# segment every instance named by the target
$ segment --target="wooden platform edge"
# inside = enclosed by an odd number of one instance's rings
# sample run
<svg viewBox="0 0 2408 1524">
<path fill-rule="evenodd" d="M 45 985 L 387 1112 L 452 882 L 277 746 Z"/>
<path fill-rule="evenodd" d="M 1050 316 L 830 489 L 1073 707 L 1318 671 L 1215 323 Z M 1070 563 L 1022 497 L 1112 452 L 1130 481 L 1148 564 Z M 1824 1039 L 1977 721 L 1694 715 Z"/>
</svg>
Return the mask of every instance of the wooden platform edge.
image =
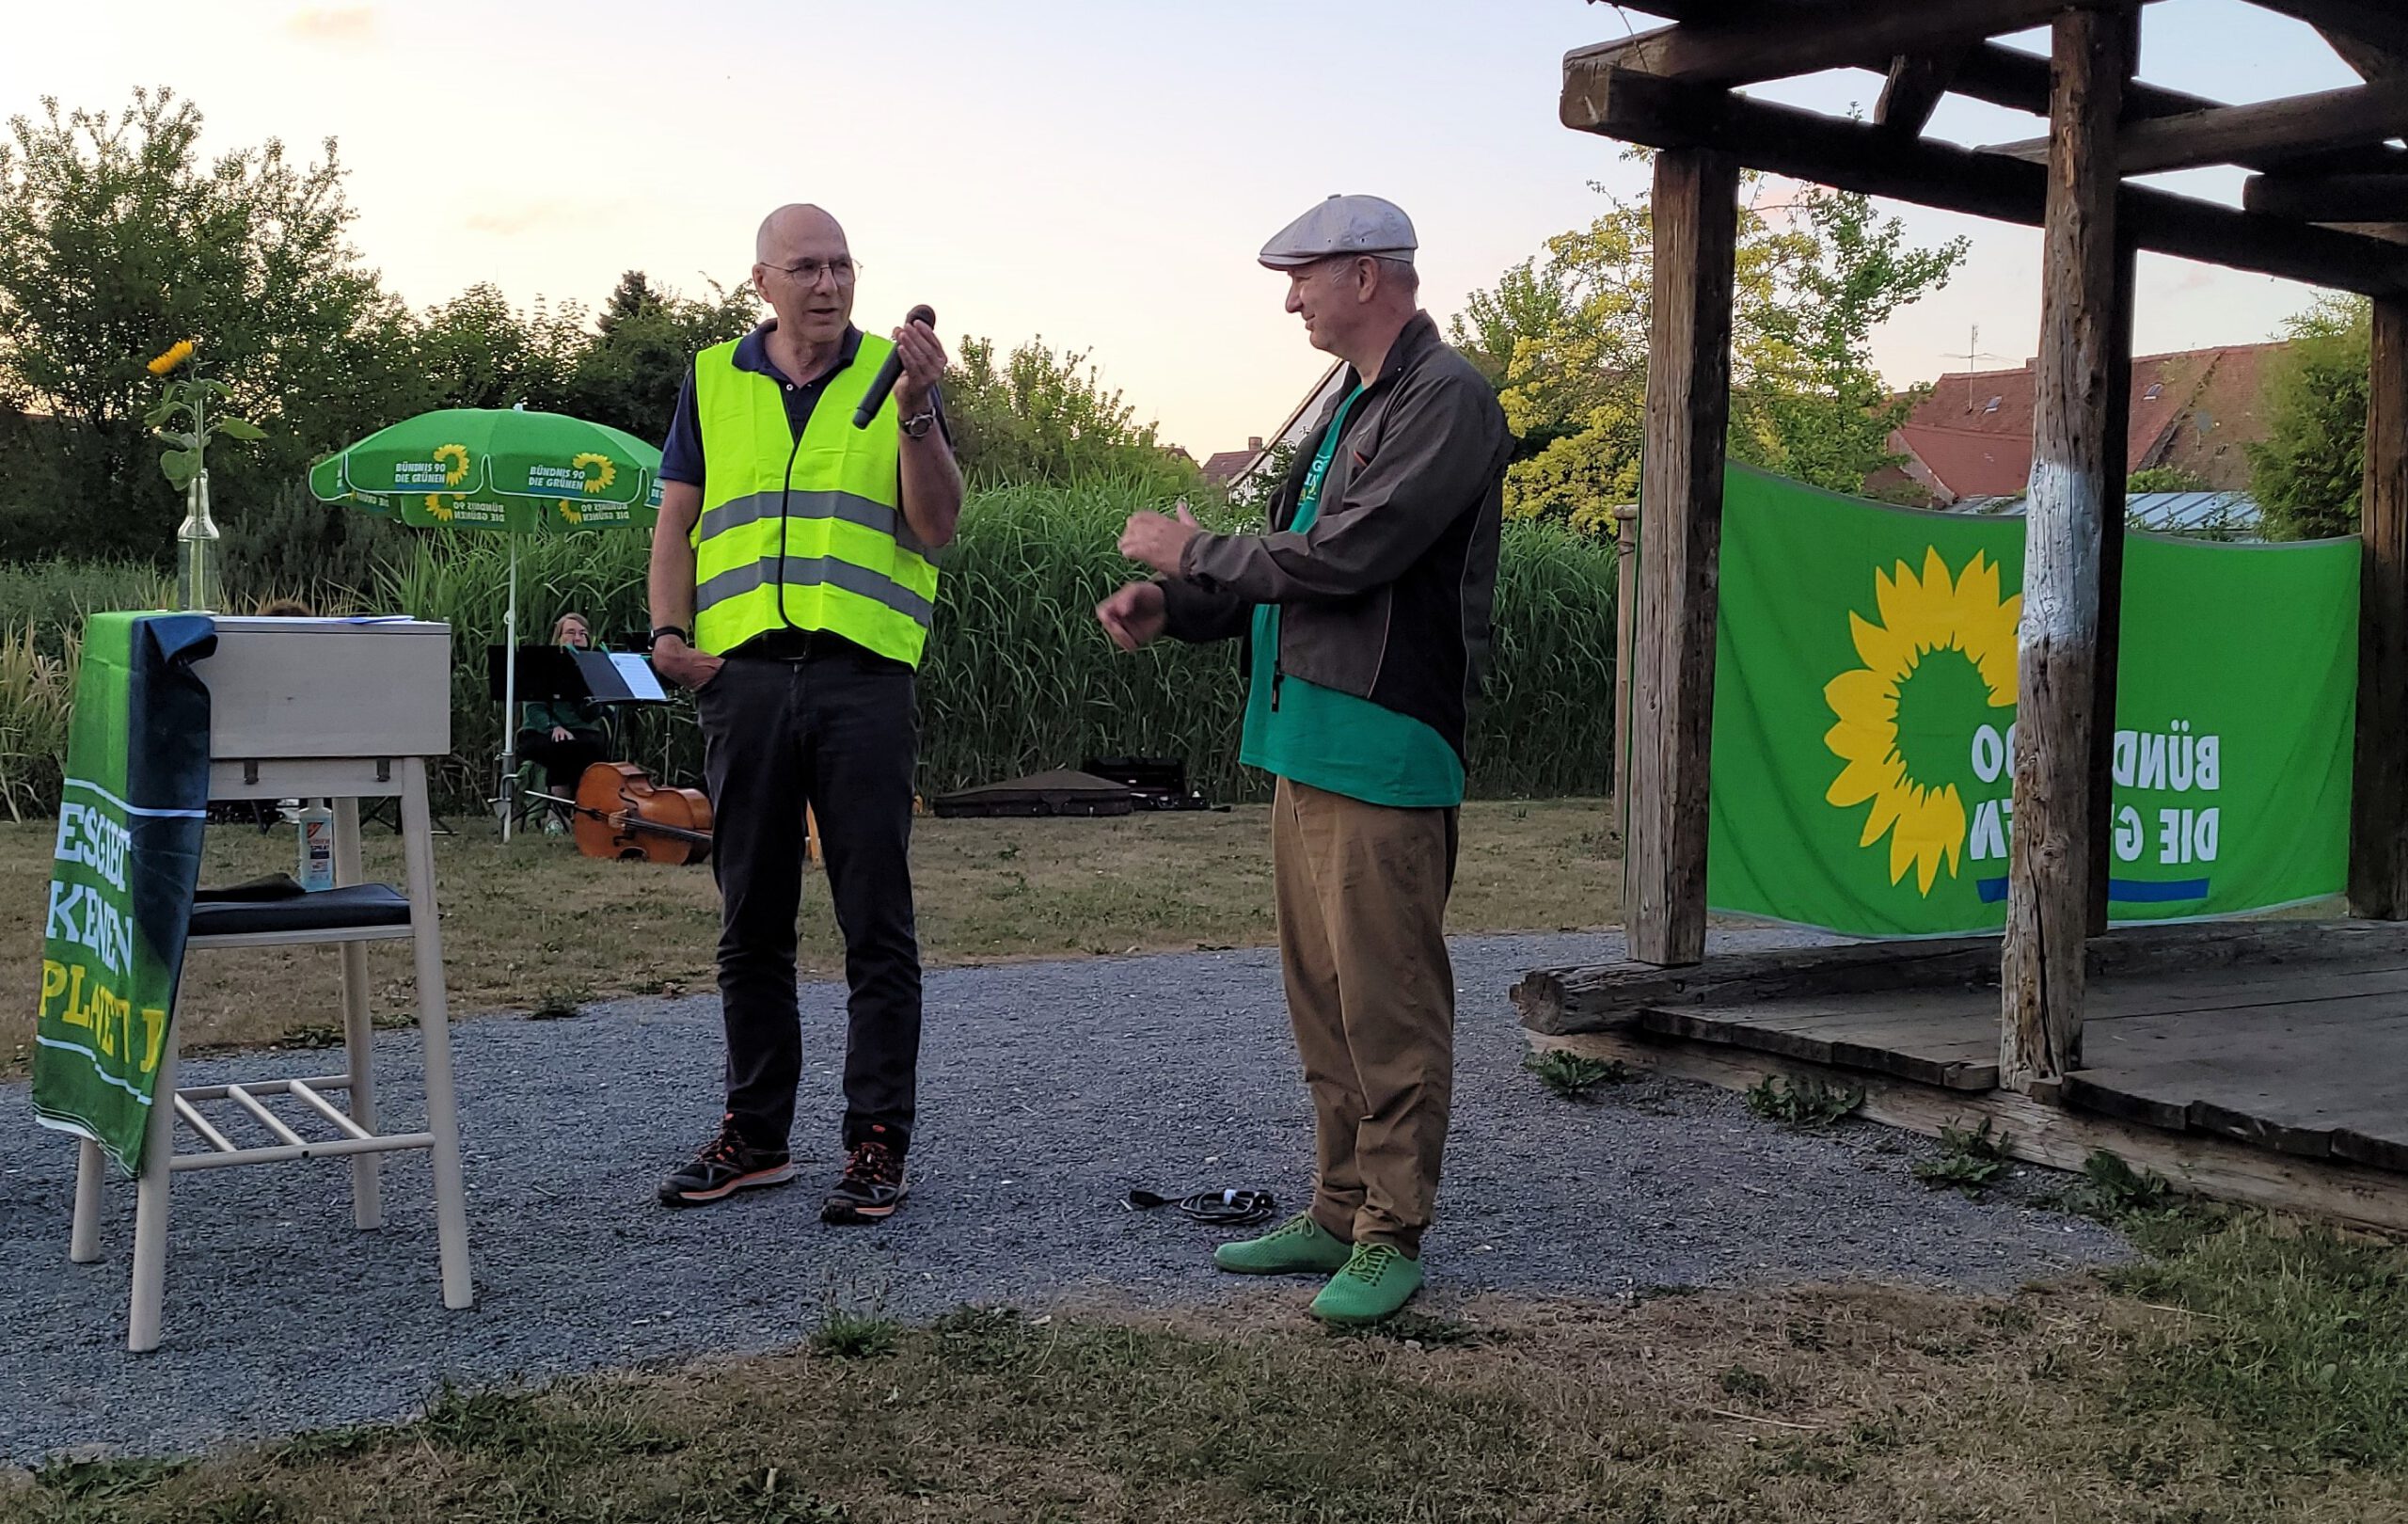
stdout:
<svg viewBox="0 0 2408 1524">
<path fill-rule="evenodd" d="M 2184 1193 L 2293 1213 L 2314 1214 L 2395 1234 L 2408 1234 L 2408 1178 L 2339 1161 L 2305 1161 L 2194 1133 L 2178 1135 L 2053 1107 L 2008 1091 L 1949 1091 L 1865 1072 L 1835 1076 L 1829 1068 L 1741 1049 L 1710 1050 L 1621 1033 L 1532 1034 L 1527 1038 L 1532 1047 L 1624 1063 L 1661 1074 L 1743 1091 L 1776 1074 L 1786 1080 L 1841 1081 L 1863 1088 L 1865 1119 L 1928 1136 L 1939 1136 L 1943 1127 L 1973 1127 L 1986 1119 L 2009 1136 L 2009 1151 L 2016 1158 L 2063 1170 L 2079 1171 L 2093 1151 L 2110 1150 L 2134 1167 L 2155 1172 Z"/>
<path fill-rule="evenodd" d="M 1780 999 L 1923 990 L 1997 988 L 2001 939 L 1988 936 L 1751 949 L 1717 954 L 1698 964 L 1668 967 L 1636 961 L 1535 970 L 1514 984 L 1510 995 L 1526 1028 L 1547 1035 L 1631 1029 L 1643 1010 Z M 2093 980 L 2137 977 L 2157 974 L 2408 955 L 2408 923 L 2353 921 L 2225 921 L 2158 927 L 2123 927 L 2090 941 L 2086 951 Z"/>
</svg>

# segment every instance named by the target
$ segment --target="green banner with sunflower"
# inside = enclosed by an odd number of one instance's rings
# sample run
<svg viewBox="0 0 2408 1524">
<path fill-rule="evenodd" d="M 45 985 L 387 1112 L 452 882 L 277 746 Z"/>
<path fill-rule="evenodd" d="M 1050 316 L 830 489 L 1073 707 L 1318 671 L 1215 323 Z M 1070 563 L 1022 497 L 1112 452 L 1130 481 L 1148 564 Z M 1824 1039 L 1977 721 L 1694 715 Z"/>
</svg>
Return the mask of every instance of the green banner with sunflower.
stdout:
<svg viewBox="0 0 2408 1524">
<path fill-rule="evenodd" d="M 1712 769 L 1708 898 L 1714 909 L 1861 935 L 1925 936 L 1997 930 L 2004 921 L 2024 520 L 1923 512 L 1852 500 L 1735 466 L 1726 486 Z M 2120 923 L 2242 914 L 2340 894 L 2345 885 L 2356 657 L 2358 542 L 2247 545 L 2136 535 L 2128 537 L 2114 749 L 2110 916 Z"/>
</svg>

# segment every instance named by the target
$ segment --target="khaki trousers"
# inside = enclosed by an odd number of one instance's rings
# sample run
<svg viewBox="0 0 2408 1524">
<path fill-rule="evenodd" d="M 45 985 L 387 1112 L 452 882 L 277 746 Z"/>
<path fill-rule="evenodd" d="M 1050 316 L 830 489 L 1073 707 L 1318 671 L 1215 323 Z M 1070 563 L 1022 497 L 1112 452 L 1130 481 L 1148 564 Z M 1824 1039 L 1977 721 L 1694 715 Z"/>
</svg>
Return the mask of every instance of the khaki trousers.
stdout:
<svg viewBox="0 0 2408 1524">
<path fill-rule="evenodd" d="M 1386 1243 L 1416 1256 L 1432 1214 L 1450 1112 L 1455 990 L 1442 924 L 1456 865 L 1457 810 L 1378 806 L 1282 779 L 1275 796 L 1274 863 L 1282 968 L 1293 1027 L 1317 1119 L 1317 1179 L 1311 1215 L 1323 1229 L 1352 1244 Z"/>
</svg>

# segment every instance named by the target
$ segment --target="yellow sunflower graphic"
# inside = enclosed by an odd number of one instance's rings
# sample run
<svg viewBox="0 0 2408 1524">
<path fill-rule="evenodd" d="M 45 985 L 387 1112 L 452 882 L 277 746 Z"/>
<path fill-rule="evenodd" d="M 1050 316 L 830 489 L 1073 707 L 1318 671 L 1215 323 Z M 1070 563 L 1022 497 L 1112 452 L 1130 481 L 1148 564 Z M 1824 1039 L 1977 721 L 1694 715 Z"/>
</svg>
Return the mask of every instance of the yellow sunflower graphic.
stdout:
<svg viewBox="0 0 2408 1524">
<path fill-rule="evenodd" d="M 432 459 L 436 462 L 446 462 L 445 480 L 447 485 L 458 486 L 467 481 L 470 468 L 470 456 L 466 445 L 454 443 L 437 446 L 432 452 Z"/>
<path fill-rule="evenodd" d="M 558 500 L 558 506 L 564 521 L 571 526 L 580 525 L 582 521 L 582 514 L 578 505 L 567 500 Z"/>
<path fill-rule="evenodd" d="M 1899 695 L 1926 656 L 1954 651 L 1978 674 L 1993 707 L 2012 707 L 2018 701 L 2017 636 L 2021 596 L 2002 597 L 2000 566 L 1978 552 L 1954 579 L 1936 547 L 1928 548 L 1920 577 L 1905 561 L 1876 578 L 1877 625 L 1850 611 L 1854 648 L 1862 666 L 1843 673 L 1824 688 L 1825 701 L 1838 720 L 1823 739 L 1846 765 L 1827 790 L 1827 802 L 1844 809 L 1871 802 L 1859 845 L 1869 848 L 1888 833 L 1890 881 L 1898 883 L 1912 865 L 1921 894 L 1928 896 L 1944 858 L 1951 878 L 1958 872 L 1967 832 L 1966 807 L 1955 783 L 1918 782 L 1900 751 Z"/>
<path fill-rule="evenodd" d="M 428 494 L 424 501 L 424 508 L 431 517 L 441 523 L 451 522 L 454 516 L 454 509 L 437 494 Z"/>
<path fill-rule="evenodd" d="M 585 491 L 590 494 L 606 490 L 615 480 L 616 469 L 614 462 L 604 453 L 581 453 L 572 459 L 572 468 L 587 474 Z"/>
</svg>

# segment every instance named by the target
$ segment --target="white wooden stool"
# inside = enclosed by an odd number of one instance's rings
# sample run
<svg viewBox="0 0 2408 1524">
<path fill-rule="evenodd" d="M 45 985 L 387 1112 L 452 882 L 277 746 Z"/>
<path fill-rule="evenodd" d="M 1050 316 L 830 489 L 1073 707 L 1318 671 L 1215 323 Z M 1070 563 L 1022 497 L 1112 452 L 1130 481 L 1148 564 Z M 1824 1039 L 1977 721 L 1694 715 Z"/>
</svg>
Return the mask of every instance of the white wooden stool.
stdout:
<svg viewBox="0 0 2408 1524">
<path fill-rule="evenodd" d="M 442 1295 L 447 1309 L 473 1305 L 432 840 L 427 759 L 450 752 L 450 648 L 448 626 L 424 623 L 220 618 L 218 650 L 195 668 L 212 689 L 212 801 L 333 799 L 336 808 L 336 890 L 277 900 L 218 901 L 196 905 L 186 951 L 332 943 L 341 948 L 345 1072 L 337 1074 L 177 1088 L 178 1024 L 171 1020 L 163 1046 L 137 1193 L 128 1347 L 141 1353 L 160 1343 L 170 1181 L 184 1170 L 348 1157 L 356 1228 L 381 1227 L 380 1156 L 415 1148 L 432 1151 Z M 365 943 L 411 940 L 428 1123 L 420 1133 L 379 1134 Z M 363 881 L 358 801 L 398 797 L 403 823 L 406 893 Z M 104 1163 L 97 1144 L 81 1144 L 70 1251 L 76 1263 L 98 1260 Z M 274 1144 L 240 1147 L 202 1110 L 207 1104 L 265 1129 Z M 178 1154 L 179 1121 L 204 1146 Z"/>
</svg>

